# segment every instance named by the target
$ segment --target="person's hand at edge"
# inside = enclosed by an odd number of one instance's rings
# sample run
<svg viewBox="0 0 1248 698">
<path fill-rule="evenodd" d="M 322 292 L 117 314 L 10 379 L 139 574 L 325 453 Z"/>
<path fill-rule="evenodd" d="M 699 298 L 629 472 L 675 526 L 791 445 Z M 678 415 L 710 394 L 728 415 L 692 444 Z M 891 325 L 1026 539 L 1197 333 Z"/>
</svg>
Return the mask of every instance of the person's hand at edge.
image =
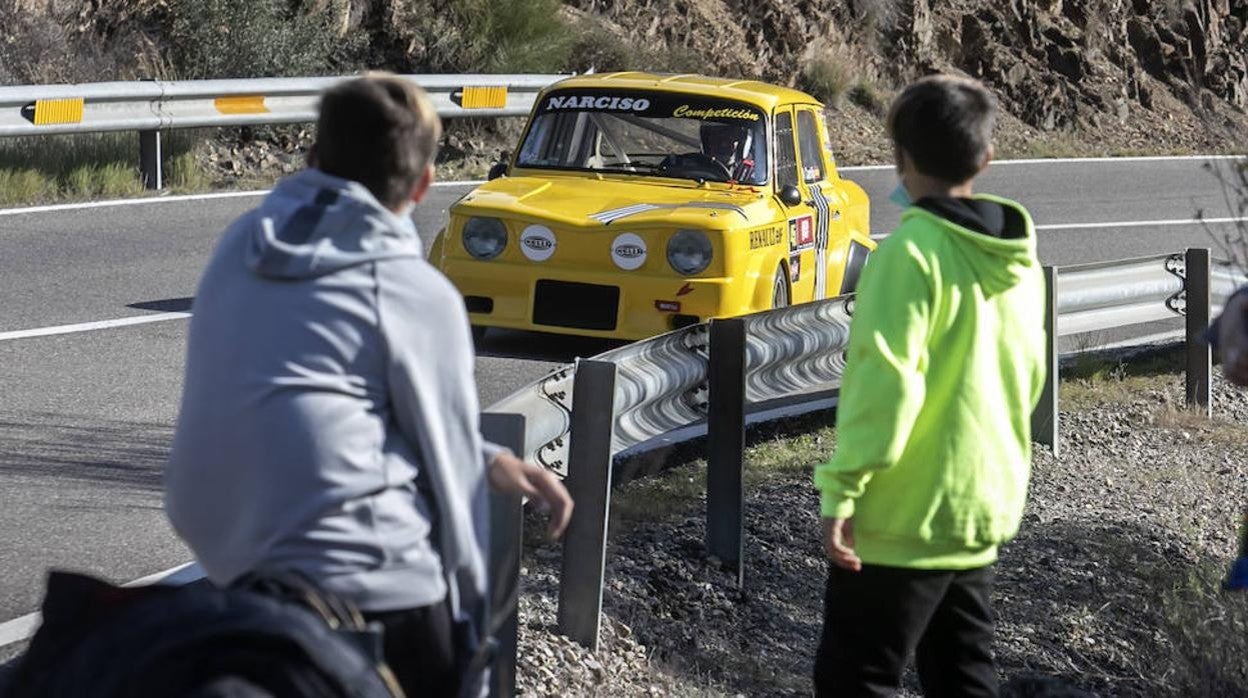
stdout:
<svg viewBox="0 0 1248 698">
<path fill-rule="evenodd" d="M 558 538 L 565 530 L 572 514 L 574 504 L 566 488 L 554 473 L 539 466 L 525 462 L 508 452 L 497 454 L 489 466 L 489 481 L 496 490 L 504 493 L 523 496 L 536 501 L 542 510 L 549 513 L 550 518 L 549 533 L 552 538 Z"/>
<path fill-rule="evenodd" d="M 1228 380 L 1240 386 L 1248 386 L 1248 293 L 1241 292 L 1236 294 L 1230 299 L 1219 320 L 1218 332 L 1219 346 L 1223 367 L 1223 371 Z"/>
<path fill-rule="evenodd" d="M 824 542 L 825 552 L 829 560 L 838 567 L 855 572 L 861 571 L 862 564 L 854 549 L 853 527 L 851 519 L 824 518 Z"/>
</svg>

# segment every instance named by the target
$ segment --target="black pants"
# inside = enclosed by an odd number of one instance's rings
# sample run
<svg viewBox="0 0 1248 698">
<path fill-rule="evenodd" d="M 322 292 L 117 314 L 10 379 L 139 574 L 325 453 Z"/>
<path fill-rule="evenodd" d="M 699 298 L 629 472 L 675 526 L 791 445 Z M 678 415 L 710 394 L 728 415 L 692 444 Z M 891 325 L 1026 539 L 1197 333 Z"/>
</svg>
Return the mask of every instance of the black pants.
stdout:
<svg viewBox="0 0 1248 698">
<path fill-rule="evenodd" d="M 993 575 L 991 566 L 965 571 L 928 571 L 866 565 L 857 574 L 833 566 L 828 580 L 825 601 L 823 633 L 815 664 L 815 683 L 817 696 L 891 696 L 898 690 L 907 658 L 914 651 L 922 689 L 927 697 L 962 696 L 997 696 L 997 680 L 992 654 L 993 621 L 990 596 Z"/>
<path fill-rule="evenodd" d="M 446 602 L 434 605 L 397 611 L 364 613 L 365 620 L 380 622 L 384 627 L 383 643 L 385 660 L 407 696 L 456 696 L 459 690 L 460 678 L 456 654 L 451 614 Z"/>
</svg>

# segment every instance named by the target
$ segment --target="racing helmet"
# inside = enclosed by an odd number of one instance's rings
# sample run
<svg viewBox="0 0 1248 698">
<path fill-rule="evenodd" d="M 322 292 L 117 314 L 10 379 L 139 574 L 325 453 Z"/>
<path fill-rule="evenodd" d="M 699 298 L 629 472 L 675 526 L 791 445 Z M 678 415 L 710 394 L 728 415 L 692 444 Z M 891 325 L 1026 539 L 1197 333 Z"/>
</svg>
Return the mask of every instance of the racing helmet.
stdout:
<svg viewBox="0 0 1248 698">
<path fill-rule="evenodd" d="M 703 153 L 730 167 L 741 162 L 750 151 L 752 144 L 752 133 L 750 128 L 733 124 L 710 122 L 701 124 L 700 133 Z"/>
</svg>

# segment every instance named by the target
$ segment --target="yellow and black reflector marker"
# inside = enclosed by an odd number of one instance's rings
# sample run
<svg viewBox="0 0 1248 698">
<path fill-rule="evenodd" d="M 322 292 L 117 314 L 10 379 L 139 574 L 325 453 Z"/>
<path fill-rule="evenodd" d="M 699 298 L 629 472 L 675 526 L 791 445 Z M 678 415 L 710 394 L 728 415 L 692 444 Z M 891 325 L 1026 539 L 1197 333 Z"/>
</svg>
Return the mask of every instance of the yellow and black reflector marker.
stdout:
<svg viewBox="0 0 1248 698">
<path fill-rule="evenodd" d="M 22 117 L 37 126 L 80 123 L 83 119 L 84 105 L 84 98 L 69 98 L 67 99 L 57 99 L 37 100 L 22 107 L 21 112 Z"/>
<path fill-rule="evenodd" d="M 506 107 L 508 90 L 506 86 L 472 86 L 463 88 L 461 92 L 456 92 L 451 95 L 452 101 L 465 109 L 500 109 Z"/>
<path fill-rule="evenodd" d="M 239 96 L 218 97 L 213 101 L 218 113 L 231 115 L 238 114 L 251 114 L 268 113 L 269 111 L 265 103 L 265 97 L 261 95 L 243 95 Z"/>
</svg>

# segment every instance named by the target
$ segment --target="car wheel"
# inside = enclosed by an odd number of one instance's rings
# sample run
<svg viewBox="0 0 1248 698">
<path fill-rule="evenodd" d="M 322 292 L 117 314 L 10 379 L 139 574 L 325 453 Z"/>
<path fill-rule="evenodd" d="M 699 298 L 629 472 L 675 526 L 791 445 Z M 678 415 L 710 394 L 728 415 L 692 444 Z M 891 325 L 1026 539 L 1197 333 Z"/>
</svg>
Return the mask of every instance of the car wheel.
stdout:
<svg viewBox="0 0 1248 698">
<path fill-rule="evenodd" d="M 780 264 L 777 269 L 773 284 L 773 294 L 772 309 L 787 307 L 790 303 L 788 282 L 786 277 L 784 265 Z"/>
</svg>

